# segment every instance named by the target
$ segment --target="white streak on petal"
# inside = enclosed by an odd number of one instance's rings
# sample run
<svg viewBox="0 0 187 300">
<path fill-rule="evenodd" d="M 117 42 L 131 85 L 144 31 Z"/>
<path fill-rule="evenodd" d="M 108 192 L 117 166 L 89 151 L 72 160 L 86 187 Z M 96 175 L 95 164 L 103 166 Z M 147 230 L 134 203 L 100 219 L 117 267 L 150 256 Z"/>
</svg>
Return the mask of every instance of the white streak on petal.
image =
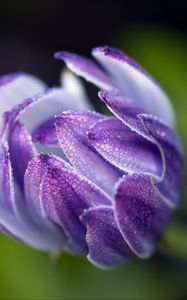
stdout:
<svg viewBox="0 0 187 300">
<path fill-rule="evenodd" d="M 5 79 L 3 82 L 0 86 L 0 122 L 2 121 L 2 117 L 5 111 L 7 111 L 11 110 L 14 106 L 19 104 L 20 103 L 25 99 L 34 95 L 42 91 L 47 87 L 45 85 L 42 81 L 35 77 L 31 75 L 22 73 L 21 73 L 10 75 L 8 76 L 13 78 L 5 81 Z"/>
<path fill-rule="evenodd" d="M 61 82 L 62 87 L 73 94 L 78 98 L 77 101 L 80 109 L 91 109 L 93 108 L 90 101 L 89 101 L 84 87 L 80 79 L 67 69 L 64 69 L 61 74 L 60 82 Z"/>
</svg>

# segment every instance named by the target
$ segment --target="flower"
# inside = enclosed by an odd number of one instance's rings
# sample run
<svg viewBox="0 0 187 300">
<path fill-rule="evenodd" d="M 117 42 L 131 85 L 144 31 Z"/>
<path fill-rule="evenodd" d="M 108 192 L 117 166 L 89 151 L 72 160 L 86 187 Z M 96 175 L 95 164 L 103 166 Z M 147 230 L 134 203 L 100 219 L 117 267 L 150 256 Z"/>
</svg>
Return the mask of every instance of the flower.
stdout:
<svg viewBox="0 0 187 300">
<path fill-rule="evenodd" d="M 146 71 L 130 58 L 120 51 L 106 46 L 94 49 L 93 54 L 100 64 L 78 55 L 67 52 L 57 52 L 54 57 L 64 60 L 70 70 L 94 84 L 100 89 L 99 96 L 114 116 L 107 116 L 94 112 L 78 78 L 66 70 L 63 76 L 64 87 L 47 88 L 43 82 L 30 75 L 17 73 L 0 78 L 1 118 L 0 167 L 0 227 L 2 231 L 20 241 L 33 247 L 46 250 L 64 249 L 74 254 L 86 255 L 94 265 L 104 268 L 113 267 L 125 261 L 135 254 L 143 259 L 151 255 L 179 200 L 183 169 L 183 150 L 179 139 L 174 130 L 174 113 L 168 98 L 162 89 Z"/>
</svg>

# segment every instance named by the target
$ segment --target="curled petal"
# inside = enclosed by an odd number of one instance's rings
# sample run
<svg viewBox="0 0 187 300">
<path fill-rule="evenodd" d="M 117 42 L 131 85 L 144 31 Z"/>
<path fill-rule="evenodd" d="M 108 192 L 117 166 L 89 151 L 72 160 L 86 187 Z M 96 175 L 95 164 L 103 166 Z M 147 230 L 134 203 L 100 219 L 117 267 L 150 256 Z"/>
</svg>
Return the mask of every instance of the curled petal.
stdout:
<svg viewBox="0 0 187 300">
<path fill-rule="evenodd" d="M 44 122 L 51 119 L 56 115 L 71 108 L 78 109 L 84 108 L 81 103 L 80 105 L 79 99 L 73 94 L 59 87 L 55 88 L 51 88 L 32 97 L 25 100 L 21 103 L 17 105 L 9 112 L 5 115 L 4 122 L 7 126 L 7 124 L 12 124 L 17 118 L 25 125 L 29 132 L 31 132 L 39 126 Z"/>
<path fill-rule="evenodd" d="M 161 179 L 157 186 L 166 199 L 168 199 L 174 205 L 179 201 L 183 172 L 183 166 L 184 162 L 183 157 L 183 150 L 180 142 L 175 132 L 169 128 L 169 127 L 153 117 L 148 115 L 140 115 L 140 117 L 143 121 L 144 125 L 149 133 L 155 140 L 160 148 L 160 151 L 162 155 L 163 163 L 163 171 Z"/>
<path fill-rule="evenodd" d="M 114 186 L 118 179 L 122 176 L 122 172 L 115 168 L 108 162 L 93 148 L 88 139 L 87 134 L 89 127 L 99 120 L 104 118 L 102 115 L 91 112 L 81 112 L 71 111 L 63 114 L 57 118 L 56 125 L 58 139 L 61 146 L 66 156 L 71 163 L 77 170 L 79 172 L 95 183 L 101 188 L 105 190 L 107 193 L 112 194 L 114 193 Z"/>
<path fill-rule="evenodd" d="M 101 206 L 88 209 L 82 214 L 81 219 L 86 226 L 87 230 L 86 236 L 86 240 L 89 248 L 88 260 L 97 266 L 103 268 L 110 268 L 118 265 L 123 262 L 127 260 L 132 253 L 129 247 L 123 238 L 117 226 L 116 222 L 114 218 L 113 208 L 108 206 Z"/>
<path fill-rule="evenodd" d="M 156 243 L 159 239 L 161 234 L 169 220 L 172 211 L 170 206 L 166 203 L 153 184 L 152 178 L 150 176 L 141 174 L 134 174 L 132 175 L 127 175 L 120 181 L 115 198 L 115 209 L 116 219 L 123 237 L 134 252 L 139 256 L 143 258 L 150 256 L 154 249 Z"/>
<path fill-rule="evenodd" d="M 70 92 L 61 88 L 52 88 L 43 93 L 39 94 L 39 95 L 32 99 L 31 105 L 27 106 L 22 113 L 21 119 L 28 129 L 32 132 L 36 128 L 46 121 L 52 119 L 56 115 L 60 114 L 63 111 L 70 109 L 84 109 L 84 104 L 81 99 Z"/>
<path fill-rule="evenodd" d="M 124 97 L 124 96 L 115 91 L 103 91 L 99 92 L 99 94 L 100 99 L 105 103 L 111 112 L 133 131 L 149 140 L 151 140 L 150 135 L 147 131 L 141 120 L 138 117 L 139 114 L 145 113 L 145 110 L 143 110 L 131 100 L 131 98 Z"/>
<path fill-rule="evenodd" d="M 30 120 L 35 117 L 35 125 L 31 128 L 32 132 L 32 137 L 35 142 L 39 142 L 42 144 L 55 145 L 57 142 L 56 138 L 56 134 L 54 125 L 55 121 L 55 117 L 54 116 L 59 114 L 64 111 L 71 109 L 78 109 L 82 110 L 88 107 L 90 105 L 86 102 L 84 102 L 85 99 L 74 94 L 66 89 L 58 88 L 53 88 L 44 93 L 39 95 L 36 100 L 34 98 L 34 103 L 25 110 L 24 115 L 24 123 L 29 121 L 26 120 Z"/>
<path fill-rule="evenodd" d="M 58 162 L 52 161 L 50 168 L 44 176 L 41 187 L 40 194 L 41 200 L 43 207 L 43 214 L 49 217 L 53 221 L 63 228 L 69 240 L 68 247 L 71 251 L 78 253 L 87 253 L 87 247 L 85 239 L 86 228 L 79 219 L 79 217 L 83 212 L 87 208 L 101 204 L 107 205 L 111 204 L 111 199 L 96 186 L 85 178 L 77 174 L 62 161 Z"/>
<path fill-rule="evenodd" d="M 114 80 L 117 87 L 123 92 L 125 96 L 133 98 L 139 106 L 145 108 L 147 112 L 152 114 L 160 118 L 166 122 L 170 125 L 174 125 L 174 113 L 171 105 L 169 100 L 167 96 L 161 88 L 139 65 L 126 55 L 122 52 L 116 49 L 106 46 L 94 48 L 93 53 L 94 57 L 100 62 L 111 75 Z"/>
<path fill-rule="evenodd" d="M 87 80 L 88 81 L 103 89 L 111 88 L 113 86 L 112 81 L 108 75 L 98 66 L 91 60 L 82 56 L 73 53 L 62 51 L 63 52 L 58 52 L 55 54 L 55 58 L 64 60 L 64 61 L 69 69 L 76 74 L 76 75 L 81 76 Z"/>
<path fill-rule="evenodd" d="M 101 120 L 96 123 L 90 128 L 89 133 L 89 139 L 98 152 L 105 158 L 110 162 L 125 172 L 130 173 L 147 173 L 158 176 L 161 176 L 162 172 L 162 163 L 159 151 L 156 146 L 151 144 L 146 140 L 132 131 L 119 120 L 115 118 L 109 118 L 107 119 Z"/>
</svg>

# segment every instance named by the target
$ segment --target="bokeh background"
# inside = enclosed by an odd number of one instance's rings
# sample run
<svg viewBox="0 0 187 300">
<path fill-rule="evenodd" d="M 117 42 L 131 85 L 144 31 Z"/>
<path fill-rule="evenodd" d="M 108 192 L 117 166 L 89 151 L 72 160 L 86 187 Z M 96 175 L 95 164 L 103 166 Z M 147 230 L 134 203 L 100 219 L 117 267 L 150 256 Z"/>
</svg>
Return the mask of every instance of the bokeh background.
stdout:
<svg viewBox="0 0 187 300">
<path fill-rule="evenodd" d="M 107 44 L 121 48 L 140 62 L 162 85 L 168 93 L 175 108 L 177 117 L 177 128 L 187 152 L 187 58 L 187 26 L 185 1 L 162 0 L 140 1 L 78 0 L 23 0 L 0 0 L 0 75 L 20 70 L 38 75 L 50 85 L 58 84 L 62 64 L 53 59 L 53 52 L 64 49 L 88 55 L 93 46 Z M 84 259 L 70 256 L 65 253 L 59 258 L 31 249 L 12 240 L 0 233 L 0 299 L 162 299 L 186 299 L 187 295 L 187 181 L 185 175 L 182 200 L 174 217 L 163 239 L 163 243 L 151 259 L 144 261 L 137 258 L 113 271 L 103 271 L 92 266 Z"/>
</svg>

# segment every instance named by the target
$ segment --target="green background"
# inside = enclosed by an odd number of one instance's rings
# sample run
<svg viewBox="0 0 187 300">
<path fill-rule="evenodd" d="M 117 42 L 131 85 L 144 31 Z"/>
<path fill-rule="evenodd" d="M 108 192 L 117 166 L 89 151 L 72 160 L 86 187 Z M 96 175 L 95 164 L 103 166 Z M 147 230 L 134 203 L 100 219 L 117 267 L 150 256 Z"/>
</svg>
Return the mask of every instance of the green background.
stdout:
<svg viewBox="0 0 187 300">
<path fill-rule="evenodd" d="M 0 299 L 7 299 L 120 299 L 185 299 L 187 295 L 187 220 L 186 181 L 184 180 L 183 198 L 166 233 L 167 250 L 160 249 L 148 260 L 135 259 L 114 270 L 108 271 L 102 271 L 88 263 L 85 259 L 74 257 L 64 253 L 57 259 L 48 254 L 37 251 L 16 242 L 1 234 L 0 239 Z M 181 34 L 163 27 L 157 27 L 150 24 L 137 24 L 132 27 L 123 29 L 111 40 L 111 44 L 119 47 L 139 61 L 161 84 L 169 95 L 176 111 L 177 127 L 187 152 L 186 116 L 187 110 L 187 42 Z"/>
</svg>

